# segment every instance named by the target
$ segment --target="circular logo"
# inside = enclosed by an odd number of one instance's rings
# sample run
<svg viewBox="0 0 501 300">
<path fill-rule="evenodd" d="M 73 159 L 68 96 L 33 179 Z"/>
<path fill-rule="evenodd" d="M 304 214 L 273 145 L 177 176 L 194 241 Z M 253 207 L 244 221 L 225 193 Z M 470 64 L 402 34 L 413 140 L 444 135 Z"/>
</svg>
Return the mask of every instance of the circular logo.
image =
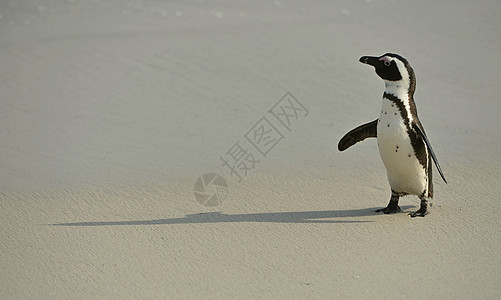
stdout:
<svg viewBox="0 0 501 300">
<path fill-rule="evenodd" d="M 194 194 L 196 201 L 205 206 L 216 206 L 222 203 L 222 201 L 226 198 L 228 190 L 228 186 L 225 179 L 220 175 L 216 173 L 206 173 L 197 179 L 194 185 Z"/>
</svg>

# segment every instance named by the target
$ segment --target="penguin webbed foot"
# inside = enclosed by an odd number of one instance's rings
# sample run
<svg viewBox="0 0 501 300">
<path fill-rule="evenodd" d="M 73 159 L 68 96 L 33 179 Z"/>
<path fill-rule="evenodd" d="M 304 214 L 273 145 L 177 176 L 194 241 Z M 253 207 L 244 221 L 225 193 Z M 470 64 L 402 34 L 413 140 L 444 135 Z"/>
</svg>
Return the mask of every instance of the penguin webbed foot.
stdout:
<svg viewBox="0 0 501 300">
<path fill-rule="evenodd" d="M 424 217 L 428 214 L 427 209 L 422 209 L 422 208 L 420 209 L 415 212 L 409 213 L 409 216 L 413 218 L 416 217 Z"/>
<path fill-rule="evenodd" d="M 401 212 L 401 208 L 398 206 L 399 196 L 396 192 L 392 190 L 392 195 L 388 204 L 387 207 L 380 209 L 379 209 L 374 212 L 382 212 L 385 214 L 391 214 Z"/>
<path fill-rule="evenodd" d="M 410 217 L 414 218 L 415 217 L 424 217 L 427 213 L 428 215 L 428 201 L 424 198 L 422 198 L 421 201 L 420 209 L 415 212 L 411 213 L 409 213 Z"/>
<path fill-rule="evenodd" d="M 397 205 L 398 206 L 392 206 L 388 205 L 387 207 L 379 209 L 378 209 L 374 212 L 383 212 L 385 214 L 391 214 L 401 212 L 401 208 Z"/>
</svg>

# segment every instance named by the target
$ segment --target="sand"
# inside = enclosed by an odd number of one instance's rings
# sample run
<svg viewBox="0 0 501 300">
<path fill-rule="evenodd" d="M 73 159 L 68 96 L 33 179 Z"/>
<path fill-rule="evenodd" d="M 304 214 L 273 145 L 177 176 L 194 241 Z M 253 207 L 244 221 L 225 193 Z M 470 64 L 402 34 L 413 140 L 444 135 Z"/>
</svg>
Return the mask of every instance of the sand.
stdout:
<svg viewBox="0 0 501 300">
<path fill-rule="evenodd" d="M 285 1 L 41 1 L 0 1 L 0 299 L 46 298 L 59 299 L 125 298 L 362 299 L 500 299 L 501 293 L 500 193 L 501 149 L 499 82 L 501 78 L 501 4 L 496 1 L 457 2 L 453 1 Z M 383 216 L 372 211 L 386 205 L 391 194 L 375 140 L 368 140 L 340 154 L 336 143 L 348 130 L 377 118 L 384 85 L 371 68 L 357 62 L 362 55 L 380 55 L 386 52 L 397 52 L 409 60 L 417 75 L 416 101 L 419 115 L 449 183 L 442 183 L 435 169 L 435 195 L 429 216 L 412 219 L 406 214 L 417 209 L 418 197 L 404 197 L 401 202 L 404 213 Z M 222 203 L 209 207 L 196 202 L 193 185 L 201 175 L 214 171 L 227 181 L 228 189 L 219 189 Z M 222 164 L 238 145 L 253 165 L 240 179 Z M 251 143 L 253 130 L 264 122 L 270 122 L 277 131 L 261 154 Z M 290 126 L 268 111 L 285 96 L 300 108 Z"/>
</svg>

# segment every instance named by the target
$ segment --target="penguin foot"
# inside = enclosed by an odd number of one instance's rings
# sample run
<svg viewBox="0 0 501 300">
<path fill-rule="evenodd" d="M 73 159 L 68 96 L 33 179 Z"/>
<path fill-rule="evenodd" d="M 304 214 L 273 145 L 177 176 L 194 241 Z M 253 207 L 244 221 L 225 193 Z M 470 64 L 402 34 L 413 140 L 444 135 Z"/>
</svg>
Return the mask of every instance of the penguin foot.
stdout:
<svg viewBox="0 0 501 300">
<path fill-rule="evenodd" d="M 390 207 L 390 205 L 386 207 L 381 209 L 376 210 L 375 212 L 383 212 L 385 214 L 391 214 L 401 212 L 401 210 L 399 206 L 394 206 Z"/>
<path fill-rule="evenodd" d="M 409 213 L 410 217 L 414 218 L 415 217 L 420 216 L 418 217 L 423 217 L 428 213 L 427 210 L 428 209 L 419 209 L 418 211 L 411 213 Z"/>
<path fill-rule="evenodd" d="M 425 196 L 421 197 L 421 202 L 420 209 L 415 212 L 408 214 L 413 218 L 418 216 L 420 217 L 424 217 L 428 212 L 428 201 L 423 197 Z"/>
</svg>

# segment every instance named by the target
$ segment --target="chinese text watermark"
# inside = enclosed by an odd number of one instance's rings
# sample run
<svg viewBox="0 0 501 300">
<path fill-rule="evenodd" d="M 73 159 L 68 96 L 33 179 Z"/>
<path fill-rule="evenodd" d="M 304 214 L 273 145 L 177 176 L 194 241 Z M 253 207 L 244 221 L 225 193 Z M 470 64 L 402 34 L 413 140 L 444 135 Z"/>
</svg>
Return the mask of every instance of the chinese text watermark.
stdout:
<svg viewBox="0 0 501 300">
<path fill-rule="evenodd" d="M 288 91 L 284 96 L 269 109 L 243 136 L 244 139 L 237 140 L 220 158 L 220 167 L 224 168 L 228 176 L 239 183 L 247 177 L 250 171 L 254 170 L 267 156 L 276 146 L 286 138 L 286 134 L 291 132 L 296 123 L 310 114 L 308 109 L 296 98 Z M 196 200 L 201 204 L 207 206 L 215 206 L 221 203 L 227 195 L 227 186 L 226 181 L 222 176 L 215 173 L 208 173 L 201 176 L 196 182 L 194 191 Z M 211 184 L 217 187 L 215 191 L 207 192 Z M 217 193 L 219 188 L 220 194 Z"/>
</svg>

